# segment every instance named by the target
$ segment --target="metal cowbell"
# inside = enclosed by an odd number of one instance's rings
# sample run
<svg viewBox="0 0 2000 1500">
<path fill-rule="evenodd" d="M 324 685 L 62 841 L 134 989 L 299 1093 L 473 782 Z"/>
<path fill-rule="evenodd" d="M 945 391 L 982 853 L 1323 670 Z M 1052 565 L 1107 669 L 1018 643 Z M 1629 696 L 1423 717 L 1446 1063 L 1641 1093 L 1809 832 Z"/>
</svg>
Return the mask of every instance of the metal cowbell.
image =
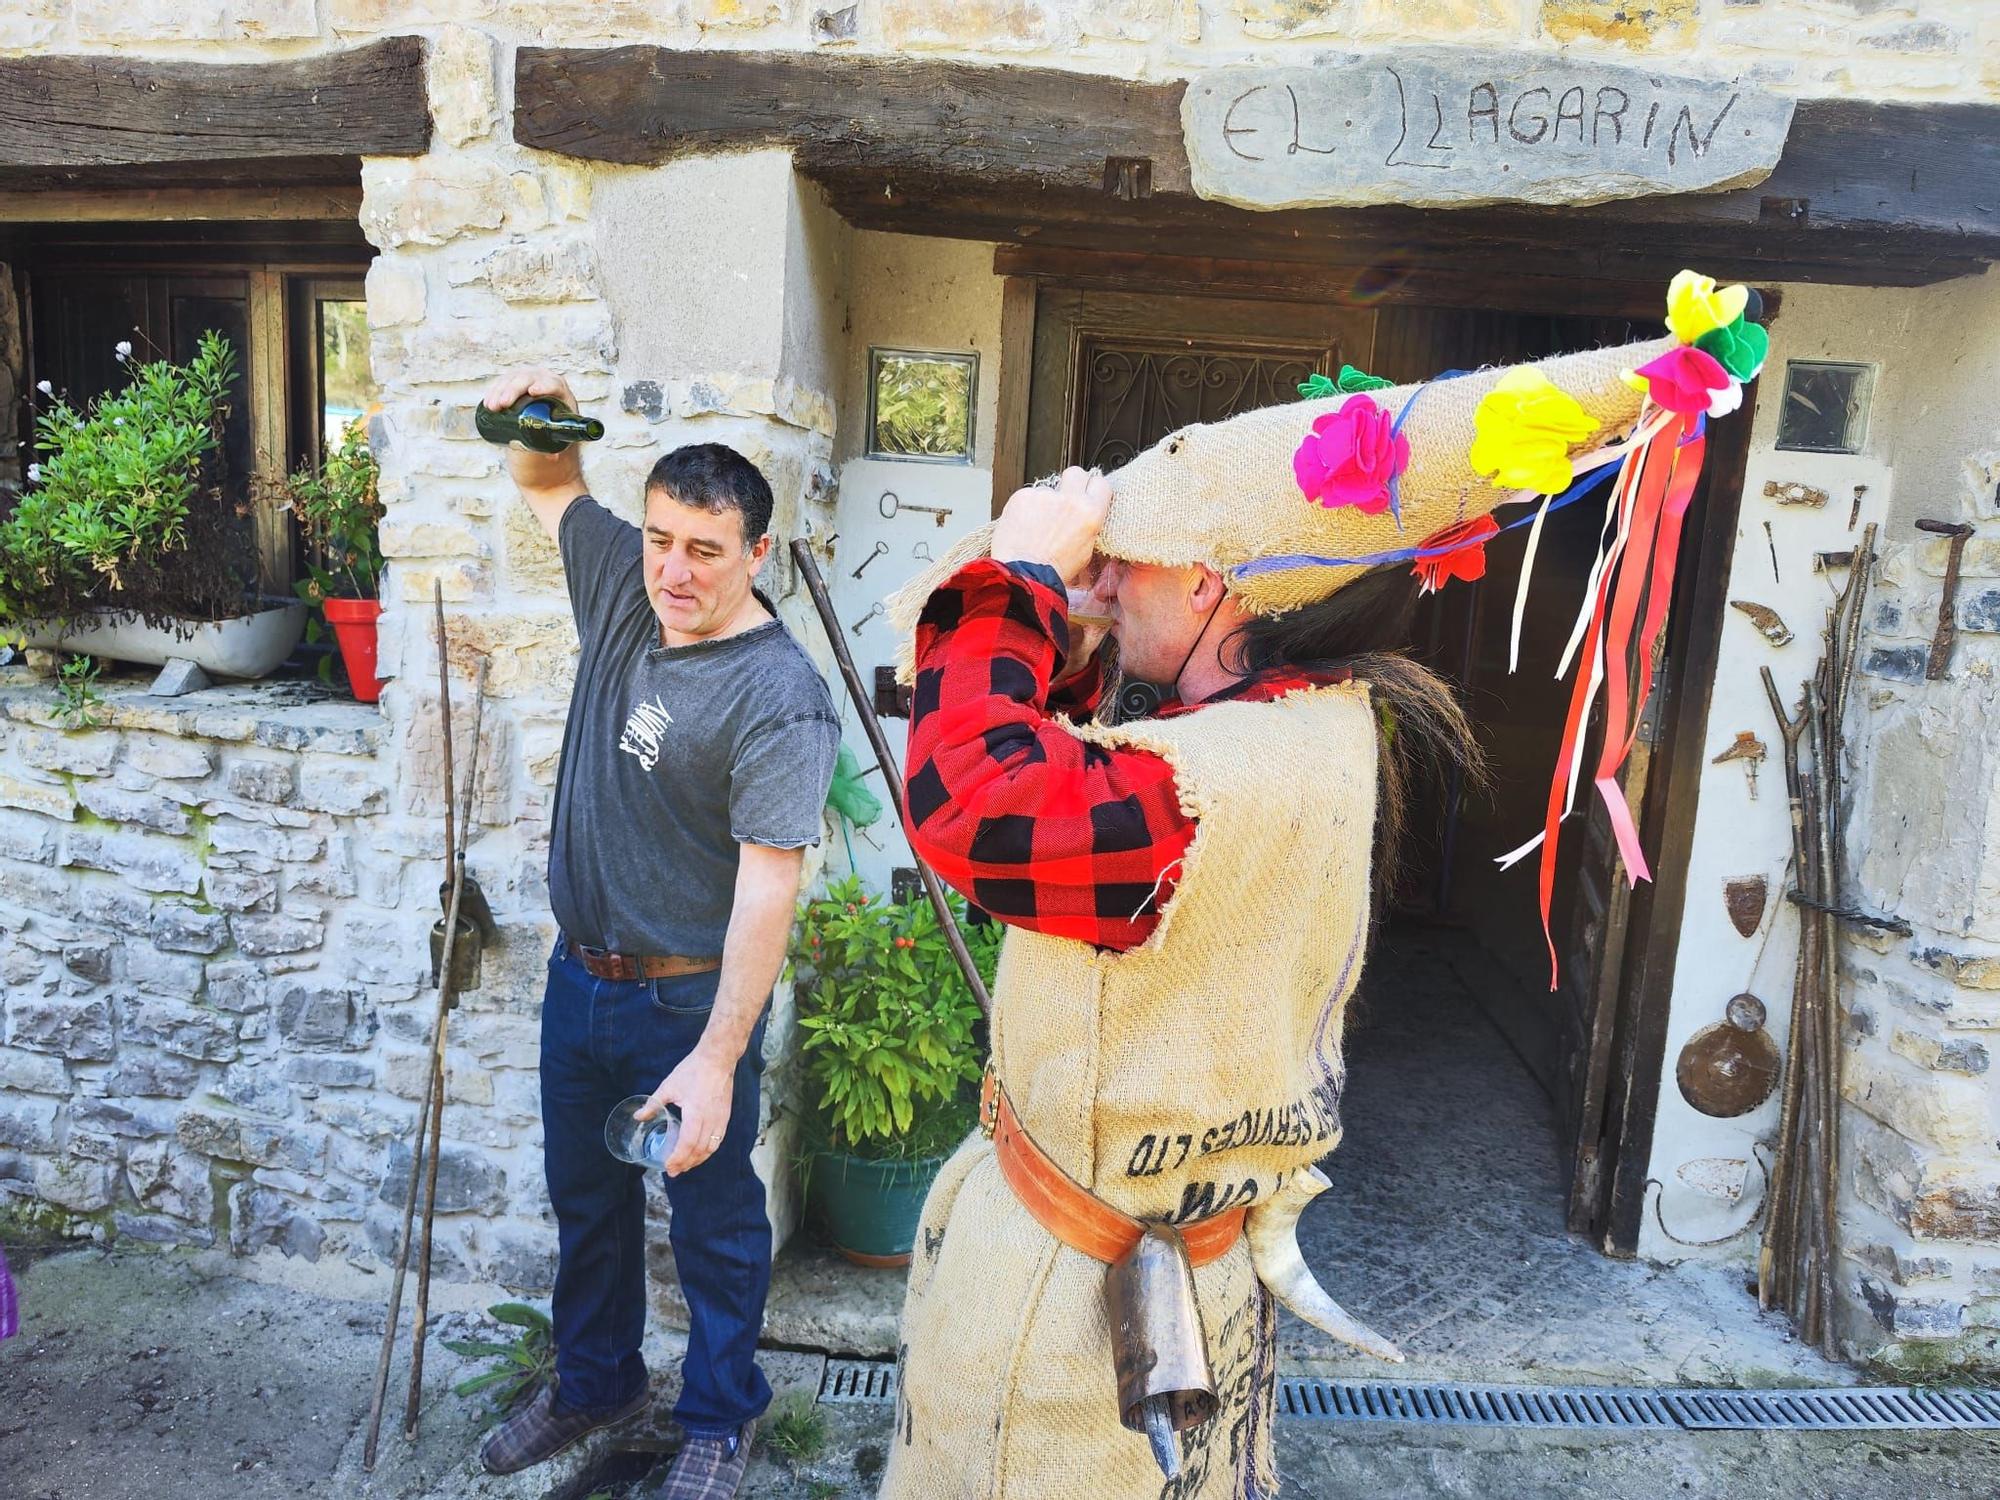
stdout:
<svg viewBox="0 0 2000 1500">
<path fill-rule="evenodd" d="M 1107 1269 L 1105 1288 L 1121 1422 L 1129 1429 L 1146 1433 L 1162 1472 L 1171 1478 L 1179 1472 L 1179 1453 L 1173 1434 L 1209 1421 L 1219 1406 L 1187 1249 L 1179 1232 L 1169 1224 L 1147 1224 L 1136 1246 Z"/>
</svg>

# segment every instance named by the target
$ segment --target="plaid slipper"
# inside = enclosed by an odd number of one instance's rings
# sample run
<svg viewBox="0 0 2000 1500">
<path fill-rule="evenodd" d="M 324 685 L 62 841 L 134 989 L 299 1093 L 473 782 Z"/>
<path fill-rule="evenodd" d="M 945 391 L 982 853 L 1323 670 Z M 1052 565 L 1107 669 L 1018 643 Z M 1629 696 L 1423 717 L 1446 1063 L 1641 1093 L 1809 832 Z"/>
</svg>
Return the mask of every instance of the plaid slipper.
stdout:
<svg viewBox="0 0 2000 1500">
<path fill-rule="evenodd" d="M 737 1493 L 748 1461 L 756 1425 L 754 1421 L 745 1425 L 735 1436 L 718 1438 L 689 1435 L 672 1463 L 662 1484 L 650 1494 L 649 1500 L 731 1500 Z"/>
<path fill-rule="evenodd" d="M 553 1386 L 545 1386 L 528 1406 L 497 1428 L 482 1446 L 480 1457 L 487 1472 L 497 1475 L 516 1473 L 550 1459 L 593 1431 L 616 1424 L 646 1409 L 651 1400 L 650 1388 L 642 1388 L 626 1405 L 597 1415 L 558 1402 Z"/>
</svg>

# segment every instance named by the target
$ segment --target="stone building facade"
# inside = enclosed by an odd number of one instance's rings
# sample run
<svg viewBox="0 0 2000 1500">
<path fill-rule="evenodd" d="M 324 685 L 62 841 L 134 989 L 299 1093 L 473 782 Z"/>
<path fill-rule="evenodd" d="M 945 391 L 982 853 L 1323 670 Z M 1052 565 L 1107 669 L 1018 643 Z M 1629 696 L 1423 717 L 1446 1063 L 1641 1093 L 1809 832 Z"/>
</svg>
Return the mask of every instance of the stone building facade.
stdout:
<svg viewBox="0 0 2000 1500">
<path fill-rule="evenodd" d="M 353 194 L 211 186 L 0 193 L 0 222 L 251 218 L 356 222 L 376 253 L 365 275 L 389 555 L 379 711 L 271 684 L 159 702 L 119 687 L 96 728 L 63 728 L 45 686 L 16 668 L 0 682 L 0 1190 L 8 1210 L 80 1235 L 202 1245 L 328 1277 L 379 1267 L 391 1243 L 430 1011 L 425 940 L 441 847 L 431 591 L 447 600 L 456 696 L 484 659 L 490 696 L 471 864 L 504 933 L 452 1027 L 439 1245 L 441 1275 L 531 1291 L 548 1285 L 554 1247 L 540 1175 L 534 1063 L 541 966 L 549 943 L 545 829 L 575 646 L 557 556 L 470 425 L 470 404 L 494 369 L 530 362 L 558 367 L 610 430 L 587 461 L 595 493 L 629 516 L 654 456 L 684 441 L 729 441 L 772 478 L 779 536 L 838 534 L 836 596 L 863 661 L 887 661 L 889 638 L 867 604 L 987 512 L 997 431 L 1005 289 L 989 243 L 857 230 L 781 148 L 691 156 L 654 167 L 587 162 L 518 144 L 510 124 L 519 49 L 630 44 L 837 56 L 924 55 L 996 69 L 1031 66 L 1142 80 L 1435 44 L 1746 77 L 1783 96 L 1978 105 L 2000 101 L 2000 17 L 1978 0 L 1187 0 L 548 0 L 530 7 L 489 0 L 27 0 L 0 14 L 0 53 L 241 64 L 309 58 L 392 34 L 425 38 L 432 137 L 423 155 L 364 159 Z M 2000 541 L 1992 540 L 2000 434 L 1982 401 L 2000 368 L 2000 276 L 1915 288 L 1822 288 L 1774 278 L 1785 299 L 1755 433 L 1734 569 L 1792 618 L 1803 676 L 1823 584 L 1803 565 L 1763 581 L 1768 517 L 1793 560 L 1845 543 L 1847 517 L 1759 510 L 1763 480 L 1862 485 L 1885 542 L 1853 738 L 1858 903 L 1906 918 L 1915 935 L 1848 944 L 1846 1341 L 1858 1352 L 1949 1362 L 1990 1357 L 2000 1319 L 2000 1159 L 1987 1053 L 2000 1022 L 2000 828 L 1989 720 L 2000 641 Z M 1738 989 L 1764 987 L 1782 1033 L 1786 916 L 1754 951 L 1721 934 L 1715 879 L 1762 867 L 1783 887 L 1784 803 L 1725 764 L 1705 773 L 1650 1176 L 1661 1184 L 1642 1253 L 1742 1256 L 1745 1240 L 1698 1252 L 1756 1209 L 1752 1142 L 1772 1130 L 1772 1109 L 1721 1122 L 1685 1109 L 1671 1083 L 1672 1052 Z M 869 349 L 944 349 L 982 356 L 971 464 L 922 470 L 866 456 Z M 1880 404 L 1863 454 L 1810 461 L 1774 450 L 1776 382 L 1788 357 L 1875 361 Z M 1913 540 L 1916 515 L 1971 521 L 1958 657 L 1947 681 L 1923 681 L 1942 544 Z M 1773 737 L 1753 678 L 1738 680 L 1757 638 L 1731 623 L 1707 732 L 1717 750 L 1740 728 Z M 0 278 L 0 410 L 18 410 L 30 367 L 12 278 Z M 760 1147 L 781 1231 L 795 1222 L 781 1106 Z M 780 548 L 772 580 L 787 620 L 818 651 L 820 634 Z M 920 532 L 888 529 L 884 490 L 945 508 L 949 522 Z M 878 881 L 901 860 L 893 836 L 854 862 Z M 859 580 L 848 568 L 893 534 L 897 553 Z M 21 480 L 17 451 L 0 432 L 0 480 Z M 781 1103 L 788 1027 L 770 1028 Z"/>
</svg>

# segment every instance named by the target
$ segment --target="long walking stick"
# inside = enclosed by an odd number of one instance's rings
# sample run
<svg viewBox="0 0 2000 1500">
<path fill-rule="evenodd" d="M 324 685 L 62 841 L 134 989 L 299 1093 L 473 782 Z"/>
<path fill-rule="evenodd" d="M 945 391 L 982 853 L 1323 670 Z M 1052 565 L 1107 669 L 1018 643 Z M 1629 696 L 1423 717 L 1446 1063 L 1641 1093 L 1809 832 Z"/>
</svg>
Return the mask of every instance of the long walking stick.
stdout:
<svg viewBox="0 0 2000 1500">
<path fill-rule="evenodd" d="M 364 1470 L 372 1471 L 378 1456 L 380 1427 L 411 1246 L 418 1192 L 425 1161 L 426 1122 L 442 1086 L 435 1066 L 427 1073 L 426 1090 L 412 1143 L 409 1177 L 404 1197 L 405 1211 L 388 1301 L 384 1332 L 373 1380 L 371 1403 L 362 1461 Z M 441 584 L 434 584 L 434 604 L 439 654 L 441 728 L 445 773 L 446 858 L 448 875 L 453 883 L 452 907 L 457 908 L 459 873 L 455 859 L 452 769 L 448 670 Z M 455 930 L 448 926 L 440 976 L 439 1003 L 434 1038 L 441 1035 L 443 1015 L 450 1002 L 451 943 Z"/>
<path fill-rule="evenodd" d="M 404 1421 L 406 1437 L 414 1439 L 419 1421 L 430 1281 L 436 1188 L 441 1152 L 442 1116 L 446 1090 L 444 1057 L 448 1011 L 456 1005 L 456 946 L 462 900 L 467 885 L 466 854 L 472 823 L 472 806 L 478 777 L 487 661 L 481 658 L 476 673 L 471 740 L 457 823 L 456 850 L 447 849 L 450 891 L 439 977 L 440 1000 L 434 1033 L 428 1097 L 431 1101 L 417 1299 L 412 1328 L 412 1355 Z"/>
<path fill-rule="evenodd" d="M 808 541 L 799 537 L 790 544 L 791 554 L 809 590 L 826 635 L 832 647 L 844 681 L 881 768 L 897 816 L 907 835 L 910 829 L 897 761 L 872 705 L 871 699 L 843 639 L 844 634 Z M 913 849 L 912 858 L 952 953 L 983 1013 L 991 1014 L 992 1002 L 937 876 Z"/>
</svg>

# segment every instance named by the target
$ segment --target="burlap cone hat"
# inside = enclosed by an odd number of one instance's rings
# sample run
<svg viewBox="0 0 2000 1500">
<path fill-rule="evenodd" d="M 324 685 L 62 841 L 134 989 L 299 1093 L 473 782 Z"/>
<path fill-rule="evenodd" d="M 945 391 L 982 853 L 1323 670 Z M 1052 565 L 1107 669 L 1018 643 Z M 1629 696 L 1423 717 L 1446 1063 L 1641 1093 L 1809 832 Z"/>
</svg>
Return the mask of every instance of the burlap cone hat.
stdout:
<svg viewBox="0 0 2000 1500">
<path fill-rule="evenodd" d="M 1641 416 L 1670 411 L 1720 416 L 1741 401 L 1741 385 L 1760 369 L 1767 340 L 1743 315 L 1748 293 L 1684 271 L 1669 290 L 1668 337 L 1392 386 L 1350 369 L 1315 380 L 1311 396 L 1174 431 L 1110 476 L 1114 497 L 1098 546 L 1105 555 L 1148 565 L 1214 565 L 1250 611 L 1274 615 L 1320 600 L 1373 567 L 1429 560 L 1478 543 L 1496 528 L 1476 524 L 1503 504 L 1562 494 L 1620 454 L 1620 443 L 1642 441 Z M 929 594 L 963 563 L 988 551 L 991 528 L 980 528 L 887 602 L 889 617 L 907 635 Z"/>
</svg>

